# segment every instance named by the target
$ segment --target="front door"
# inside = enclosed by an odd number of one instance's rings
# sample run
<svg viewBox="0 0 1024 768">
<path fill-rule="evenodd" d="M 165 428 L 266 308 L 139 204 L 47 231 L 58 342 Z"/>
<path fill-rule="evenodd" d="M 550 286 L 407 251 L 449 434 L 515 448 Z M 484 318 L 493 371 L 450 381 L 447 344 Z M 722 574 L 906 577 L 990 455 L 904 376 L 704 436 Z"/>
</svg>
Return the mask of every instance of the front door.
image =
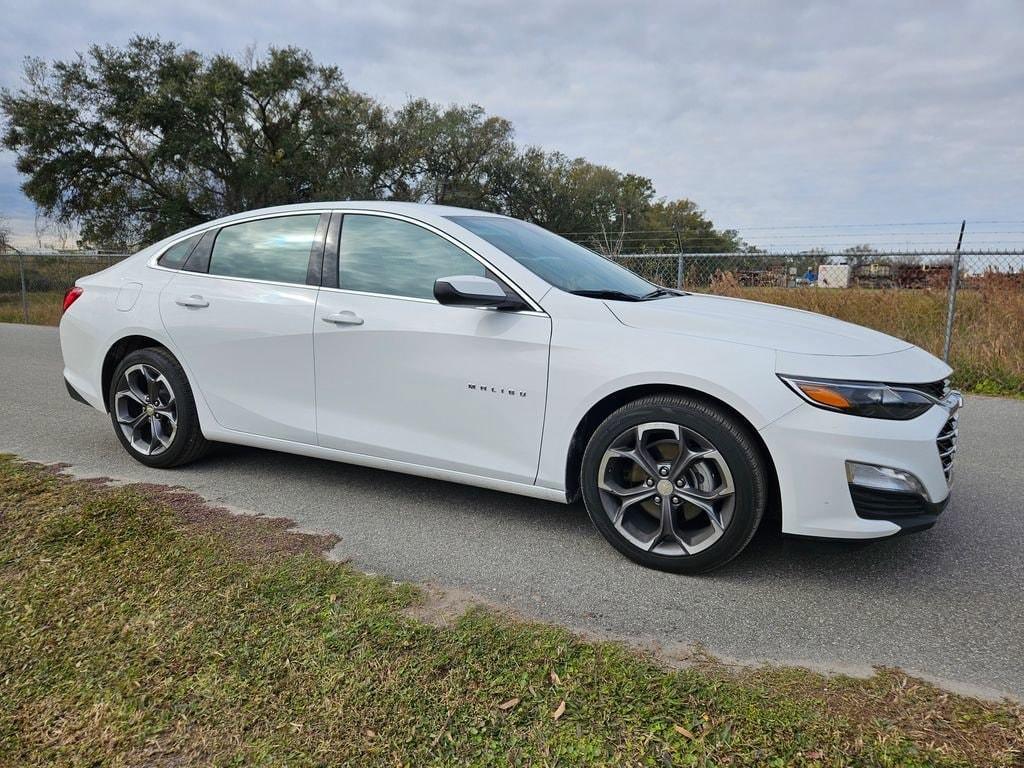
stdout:
<svg viewBox="0 0 1024 768">
<path fill-rule="evenodd" d="M 317 425 L 320 445 L 356 453 L 517 482 L 535 482 L 545 407 L 550 319 L 541 312 L 504 312 L 488 309 L 442 306 L 433 299 L 433 280 L 445 276 L 488 273 L 485 265 L 452 241 L 417 224 L 394 217 L 368 214 L 345 214 L 340 237 L 338 289 L 322 288 L 317 302 L 314 338 L 316 369 Z"/>
</svg>

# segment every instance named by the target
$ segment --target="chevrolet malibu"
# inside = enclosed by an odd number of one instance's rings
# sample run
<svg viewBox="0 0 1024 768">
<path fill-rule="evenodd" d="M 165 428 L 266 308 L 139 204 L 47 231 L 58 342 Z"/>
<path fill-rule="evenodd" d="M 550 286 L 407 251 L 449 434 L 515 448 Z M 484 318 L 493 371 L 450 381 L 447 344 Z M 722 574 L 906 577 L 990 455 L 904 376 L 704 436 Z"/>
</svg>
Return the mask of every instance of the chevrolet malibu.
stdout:
<svg viewBox="0 0 1024 768">
<path fill-rule="evenodd" d="M 109 415 L 116 437 L 133 459 L 166 469 L 197 460 L 213 442 L 233 443 L 380 468 L 567 503 L 581 497 L 596 528 L 621 553 L 646 567 L 698 573 L 724 564 L 746 547 L 768 510 L 777 511 L 786 534 L 833 539 L 875 540 L 932 526 L 948 501 L 961 397 L 948 389 L 949 366 L 907 342 L 827 317 L 771 305 L 660 288 L 604 258 L 532 224 L 499 215 L 432 205 L 348 202 L 277 207 L 227 217 L 174 235 L 77 284 L 65 297 L 60 335 L 69 395 Z"/>
</svg>

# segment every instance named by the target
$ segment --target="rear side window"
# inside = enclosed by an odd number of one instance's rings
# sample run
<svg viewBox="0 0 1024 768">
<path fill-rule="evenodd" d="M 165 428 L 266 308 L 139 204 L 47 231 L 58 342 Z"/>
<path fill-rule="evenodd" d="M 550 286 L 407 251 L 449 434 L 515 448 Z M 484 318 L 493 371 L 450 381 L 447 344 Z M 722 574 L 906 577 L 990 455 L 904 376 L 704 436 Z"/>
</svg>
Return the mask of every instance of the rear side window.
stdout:
<svg viewBox="0 0 1024 768">
<path fill-rule="evenodd" d="M 183 265 L 203 235 L 200 233 L 176 244 L 167 249 L 160 257 L 157 263 L 161 266 L 171 269 L 180 269 Z"/>
<path fill-rule="evenodd" d="M 220 230 L 213 245 L 208 274 L 291 283 L 305 284 L 310 257 L 320 217 L 318 213 L 314 214 L 270 218 L 227 226 Z"/>
<path fill-rule="evenodd" d="M 339 285 L 341 289 L 406 297 L 432 299 L 434 282 L 438 278 L 459 275 L 486 276 L 485 267 L 462 249 L 422 227 L 398 219 L 360 214 L 346 214 L 342 225 L 339 255 Z"/>
</svg>

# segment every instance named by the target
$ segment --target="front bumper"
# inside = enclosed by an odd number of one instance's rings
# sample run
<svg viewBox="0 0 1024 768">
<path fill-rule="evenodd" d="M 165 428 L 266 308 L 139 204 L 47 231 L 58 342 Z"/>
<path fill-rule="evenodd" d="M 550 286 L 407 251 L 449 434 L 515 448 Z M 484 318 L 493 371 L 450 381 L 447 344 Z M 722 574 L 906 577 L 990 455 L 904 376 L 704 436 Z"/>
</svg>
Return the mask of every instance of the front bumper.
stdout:
<svg viewBox="0 0 1024 768">
<path fill-rule="evenodd" d="M 849 490 L 856 514 L 863 519 L 888 521 L 898 526 L 900 533 L 910 533 L 928 529 L 936 523 L 939 516 L 948 504 L 949 496 L 939 502 L 931 502 L 918 493 L 879 490 L 850 484 Z"/>
<path fill-rule="evenodd" d="M 947 429 L 950 413 L 938 404 L 919 417 L 908 421 L 892 421 L 849 416 L 804 404 L 760 431 L 774 461 L 779 478 L 783 533 L 820 538 L 875 539 L 932 526 L 949 499 L 949 485 L 936 439 Z M 917 476 L 928 497 L 907 498 L 911 494 L 899 494 L 899 498 L 880 496 L 881 491 L 850 487 L 846 472 L 847 460 L 903 470 Z"/>
</svg>

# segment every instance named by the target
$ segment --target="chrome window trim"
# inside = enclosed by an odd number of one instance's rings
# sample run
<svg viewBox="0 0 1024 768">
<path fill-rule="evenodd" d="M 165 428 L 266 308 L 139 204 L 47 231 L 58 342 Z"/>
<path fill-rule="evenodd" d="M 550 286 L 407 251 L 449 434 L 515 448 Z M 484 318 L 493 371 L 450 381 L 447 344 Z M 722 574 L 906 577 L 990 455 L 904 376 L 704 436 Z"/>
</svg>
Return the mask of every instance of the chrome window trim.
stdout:
<svg viewBox="0 0 1024 768">
<path fill-rule="evenodd" d="M 182 243 L 195 237 L 201 239 L 209 229 L 197 232 L 194 232 L 186 236 L 177 238 L 169 245 L 163 249 L 156 255 L 150 258 L 148 265 L 168 271 L 185 271 L 183 270 L 170 268 L 157 264 L 158 260 L 173 248 Z M 191 256 L 191 252 L 187 256 Z M 196 249 L 193 246 L 193 251 Z M 199 241 L 197 239 L 197 246 Z"/>
<path fill-rule="evenodd" d="M 175 273 L 184 272 L 195 275 L 204 275 L 210 277 L 225 277 L 201 272 L 192 272 L 188 270 L 168 268 L 158 264 L 158 260 L 170 249 L 181 242 L 197 235 L 204 235 L 208 232 L 221 229 L 239 224 L 248 223 L 260 220 L 292 216 L 313 215 L 319 215 L 323 213 L 329 213 L 333 210 L 329 207 L 308 210 L 259 214 L 227 223 L 211 224 L 200 230 L 192 231 L 175 239 L 159 252 L 147 260 L 147 267 Z M 302 283 L 280 282 L 246 278 L 236 278 L 254 282 L 284 285 L 297 285 L 307 287 L 317 287 Z"/>
<path fill-rule="evenodd" d="M 318 291 L 321 287 L 304 283 L 297 283 L 265 280 L 261 279 L 221 275 L 212 275 L 207 273 L 193 272 L 186 270 L 174 270 L 159 266 L 154 268 L 169 272 L 193 276 L 247 283 L 267 285 L 289 288 L 297 288 Z"/>
<path fill-rule="evenodd" d="M 148 268 L 174 273 L 184 273 L 194 276 L 291 287 L 298 287 L 369 296 L 435 304 L 439 304 L 436 300 L 396 295 L 310 285 L 306 283 L 296 283 L 217 275 L 165 267 L 156 262 L 168 250 L 183 241 L 196 235 L 202 235 L 212 230 L 265 219 L 327 213 L 370 215 L 400 220 L 420 227 L 438 236 L 454 245 L 501 278 L 513 291 L 533 309 L 516 313 L 547 316 L 547 314 L 531 296 L 503 272 L 466 245 L 447 233 L 430 224 L 403 214 L 365 209 L 327 207 L 306 210 L 260 214 L 223 224 L 213 224 L 202 229 L 177 238 L 147 261 Z M 489 311 L 497 311 L 492 308 L 480 308 Z M 342 234 L 345 227 L 342 222 Z"/>
</svg>

